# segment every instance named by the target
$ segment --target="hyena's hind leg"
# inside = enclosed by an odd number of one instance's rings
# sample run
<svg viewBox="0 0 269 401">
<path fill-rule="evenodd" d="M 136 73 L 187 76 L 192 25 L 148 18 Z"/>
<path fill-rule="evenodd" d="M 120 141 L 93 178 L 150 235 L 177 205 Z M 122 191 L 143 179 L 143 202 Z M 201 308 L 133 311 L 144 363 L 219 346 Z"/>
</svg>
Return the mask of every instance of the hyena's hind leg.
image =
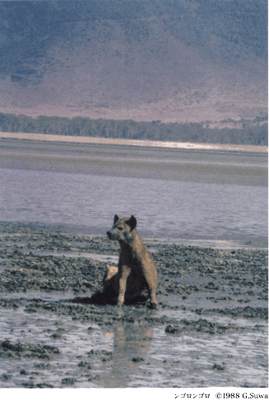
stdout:
<svg viewBox="0 0 269 401">
<path fill-rule="evenodd" d="M 118 267 L 116 266 L 108 266 L 103 279 L 103 291 L 104 297 L 108 303 L 116 303 L 119 291 L 119 280 Z"/>
</svg>

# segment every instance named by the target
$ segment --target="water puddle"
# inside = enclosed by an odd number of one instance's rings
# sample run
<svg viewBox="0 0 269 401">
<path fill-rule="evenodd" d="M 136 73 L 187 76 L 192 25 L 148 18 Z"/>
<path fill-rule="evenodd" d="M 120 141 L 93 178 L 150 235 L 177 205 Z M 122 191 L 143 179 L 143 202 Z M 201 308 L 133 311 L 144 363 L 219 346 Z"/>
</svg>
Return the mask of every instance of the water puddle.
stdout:
<svg viewBox="0 0 269 401">
<path fill-rule="evenodd" d="M 119 263 L 118 262 L 119 257 L 118 255 L 108 254 L 100 254 L 96 253 L 80 252 L 81 251 L 75 252 L 65 252 L 49 251 L 31 250 L 31 254 L 33 255 L 42 256 L 52 256 L 59 257 L 80 258 L 88 258 L 103 262 L 115 264 Z"/>
<path fill-rule="evenodd" d="M 20 233 L 0 233 L 0 238 L 10 238 L 17 237 L 15 238 L 20 237 L 23 235 Z"/>
<path fill-rule="evenodd" d="M 78 295 L 70 291 L 63 292 L 59 291 L 52 291 L 54 292 L 48 291 L 49 292 L 43 291 L 29 291 L 25 292 L 7 293 L 2 293 L 0 294 L 0 298 L 12 300 L 10 299 L 27 299 L 25 300 L 40 299 L 46 302 L 57 302 L 63 300 L 71 300 L 77 296 Z"/>
</svg>

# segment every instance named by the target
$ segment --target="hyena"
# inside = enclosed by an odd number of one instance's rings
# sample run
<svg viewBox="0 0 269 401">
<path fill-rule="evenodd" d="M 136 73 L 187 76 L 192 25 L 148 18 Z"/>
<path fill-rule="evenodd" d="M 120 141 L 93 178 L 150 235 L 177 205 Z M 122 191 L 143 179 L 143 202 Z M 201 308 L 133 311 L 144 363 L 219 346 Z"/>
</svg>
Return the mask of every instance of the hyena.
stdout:
<svg viewBox="0 0 269 401">
<path fill-rule="evenodd" d="M 119 241 L 121 249 L 119 260 L 118 267 L 110 266 L 104 281 L 104 290 L 113 289 L 114 294 L 116 294 L 118 306 L 122 306 L 126 299 L 131 299 L 142 294 L 146 288 L 151 302 L 149 307 L 156 309 L 158 305 L 156 298 L 157 278 L 157 269 L 154 261 L 152 257 L 145 247 L 141 238 L 136 229 L 137 222 L 135 217 L 125 218 L 120 218 L 115 214 L 112 229 L 106 233 L 109 239 Z"/>
</svg>

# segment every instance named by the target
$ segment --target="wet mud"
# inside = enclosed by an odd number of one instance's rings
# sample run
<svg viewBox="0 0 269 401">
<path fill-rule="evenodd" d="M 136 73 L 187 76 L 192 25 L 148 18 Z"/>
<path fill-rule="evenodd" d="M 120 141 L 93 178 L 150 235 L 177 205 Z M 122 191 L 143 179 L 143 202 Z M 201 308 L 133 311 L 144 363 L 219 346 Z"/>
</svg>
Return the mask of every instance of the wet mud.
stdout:
<svg viewBox="0 0 269 401">
<path fill-rule="evenodd" d="M 157 295 L 159 310 L 150 310 L 147 298 L 137 299 L 120 309 L 115 305 L 101 304 L 93 295 L 102 291 L 102 281 L 107 265 L 115 265 L 119 251 L 119 245 L 105 237 L 93 237 L 75 233 L 63 227 L 49 228 L 8 223 L 1 223 L 0 228 L 0 306 L 1 312 L 0 367 L 0 387 L 26 387 L 31 388 L 56 387 L 207 387 L 212 386 L 267 387 L 268 257 L 266 249 L 218 249 L 181 245 L 153 240 L 146 244 L 157 265 L 159 277 Z"/>
</svg>

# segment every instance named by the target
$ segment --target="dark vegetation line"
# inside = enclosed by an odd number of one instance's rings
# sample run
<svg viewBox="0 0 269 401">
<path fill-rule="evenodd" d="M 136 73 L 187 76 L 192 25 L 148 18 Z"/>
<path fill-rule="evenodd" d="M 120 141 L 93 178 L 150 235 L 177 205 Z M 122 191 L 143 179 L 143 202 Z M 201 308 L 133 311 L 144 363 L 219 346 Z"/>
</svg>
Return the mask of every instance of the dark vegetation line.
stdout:
<svg viewBox="0 0 269 401">
<path fill-rule="evenodd" d="M 137 139 L 184 142 L 205 143 L 236 144 L 259 145 L 268 145 L 268 129 L 267 118 L 262 118 L 258 117 L 253 120 L 241 120 L 239 126 L 237 121 L 229 120 L 229 126 L 233 125 L 236 127 L 216 128 L 210 128 L 210 121 L 203 123 L 161 123 L 160 121 L 144 122 L 136 122 L 132 120 L 114 120 L 98 119 L 98 120 L 81 117 L 75 117 L 71 119 L 65 117 L 47 116 L 41 116 L 34 118 L 24 115 L 19 115 L 0 113 L 0 131 L 5 132 L 40 133 L 46 134 L 112 138 Z"/>
</svg>

